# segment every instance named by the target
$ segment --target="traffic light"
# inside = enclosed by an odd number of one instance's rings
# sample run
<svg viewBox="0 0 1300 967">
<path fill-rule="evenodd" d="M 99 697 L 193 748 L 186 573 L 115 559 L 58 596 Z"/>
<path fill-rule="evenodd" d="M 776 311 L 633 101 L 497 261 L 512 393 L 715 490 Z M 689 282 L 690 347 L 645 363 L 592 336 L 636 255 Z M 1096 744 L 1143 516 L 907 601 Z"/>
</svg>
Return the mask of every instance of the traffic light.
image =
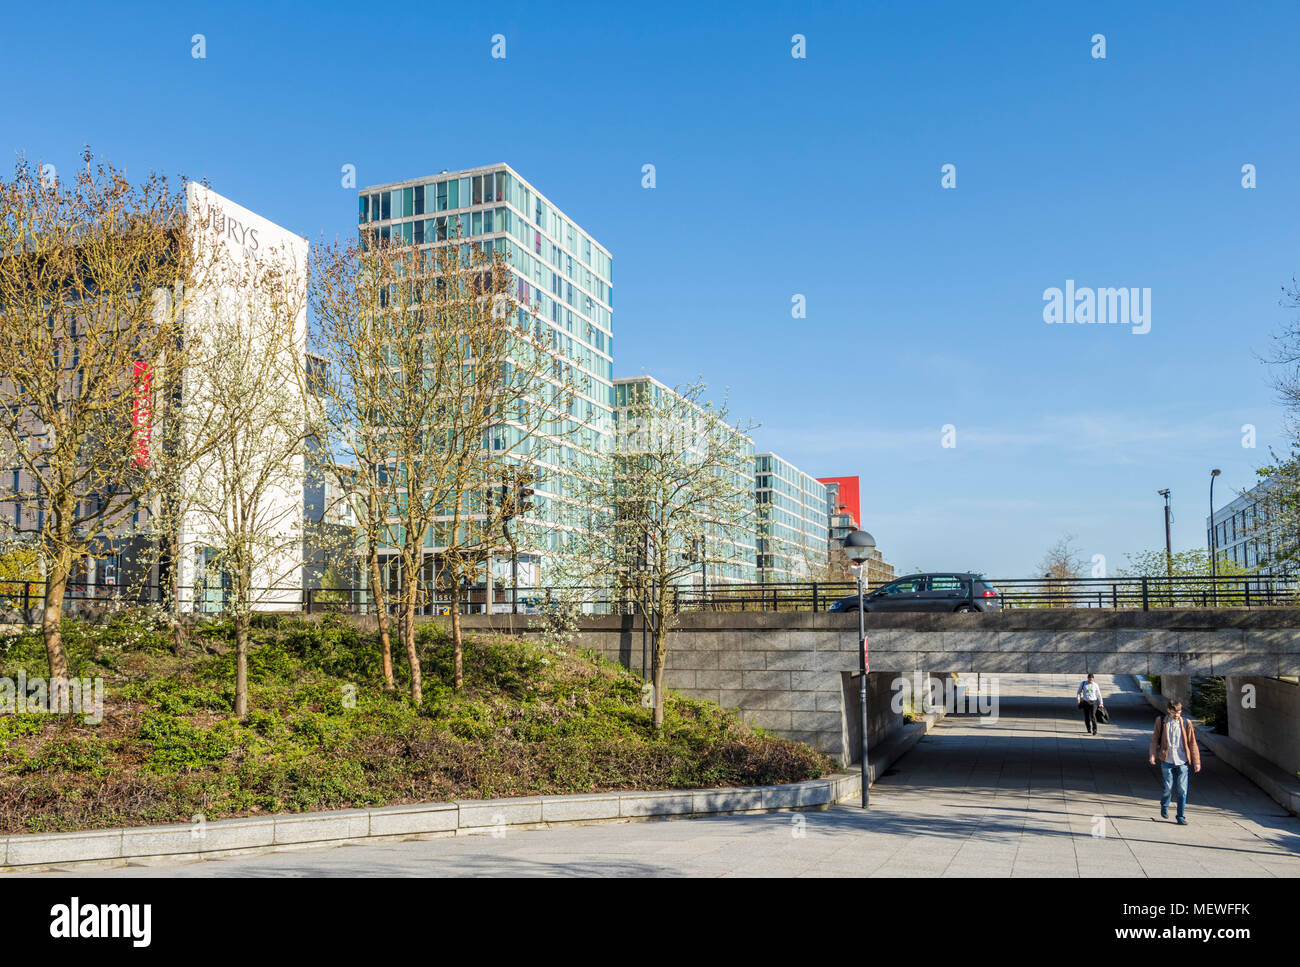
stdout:
<svg viewBox="0 0 1300 967">
<path fill-rule="evenodd" d="M 530 512 L 534 506 L 531 499 L 534 494 L 534 489 L 531 485 L 532 481 L 530 477 L 522 477 L 517 485 L 517 492 L 515 506 L 515 510 L 517 514 L 524 514 Z"/>
<path fill-rule="evenodd" d="M 532 510 L 534 506 L 530 498 L 534 495 L 533 476 L 508 467 L 504 481 L 500 486 L 500 499 L 503 510 L 503 519 L 508 521 Z"/>
</svg>

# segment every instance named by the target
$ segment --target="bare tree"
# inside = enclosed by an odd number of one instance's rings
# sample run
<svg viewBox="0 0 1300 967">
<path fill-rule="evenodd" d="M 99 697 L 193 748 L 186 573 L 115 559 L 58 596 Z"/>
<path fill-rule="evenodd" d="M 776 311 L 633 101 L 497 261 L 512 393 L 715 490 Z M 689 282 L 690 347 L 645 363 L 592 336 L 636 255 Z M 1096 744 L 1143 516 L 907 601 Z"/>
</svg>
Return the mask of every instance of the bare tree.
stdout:
<svg viewBox="0 0 1300 967">
<path fill-rule="evenodd" d="M 421 319 L 415 305 L 401 296 L 390 298 L 390 280 L 399 277 L 412 256 L 409 251 L 378 243 L 363 247 L 354 241 L 347 244 L 319 245 L 313 253 L 310 296 L 314 319 L 309 343 L 324 362 L 309 383 L 320 404 L 319 438 L 313 451 L 317 472 L 334 481 L 351 510 L 364 548 L 366 573 L 378 624 L 385 689 L 395 690 L 387 586 L 380 560 L 380 548 L 399 544 L 398 530 L 392 520 L 398 477 L 388 436 L 418 411 L 419 381 L 403 381 L 406 370 L 390 368 L 394 349 L 407 339 L 418 344 L 421 336 L 410 327 Z M 419 679 L 418 664 L 412 669 L 413 679 Z"/>
<path fill-rule="evenodd" d="M 1257 470 L 1266 495 L 1256 508 L 1261 531 L 1261 538 L 1268 550 L 1264 563 L 1271 569 L 1285 571 L 1293 569 L 1300 560 L 1300 316 L 1287 322 L 1274 337 L 1275 347 L 1273 354 L 1264 360 L 1274 368 L 1270 379 L 1285 413 L 1285 429 L 1289 438 L 1287 452 L 1280 454 L 1270 449 L 1270 462 Z M 1281 304 L 1288 309 L 1300 309 L 1300 285 L 1294 277 L 1289 286 L 1284 287 Z M 1227 561 L 1221 559 L 1217 564 L 1221 568 Z"/>
<path fill-rule="evenodd" d="M 1055 606 L 1057 598 L 1061 598 L 1062 605 L 1068 604 L 1063 597 L 1067 588 L 1067 582 L 1079 579 L 1083 574 L 1086 566 L 1073 544 L 1075 535 L 1065 535 L 1051 546 L 1039 564 L 1039 569 L 1043 575 L 1043 582 L 1040 588 L 1040 593 L 1051 606 Z"/>
<path fill-rule="evenodd" d="M 677 623 L 674 593 L 691 580 L 699 564 L 691 542 L 700 540 L 712 565 L 751 559 L 755 521 L 753 495 L 753 449 L 748 426 L 733 426 L 726 402 L 716 406 L 706 400 L 702 380 L 672 389 L 642 381 L 624 413 L 616 446 L 576 477 L 575 499 L 585 513 L 584 525 L 575 531 L 565 557 L 569 584 L 589 597 L 592 589 L 604 588 L 612 600 L 629 600 L 646 619 L 652 640 L 651 692 L 654 728 L 662 728 L 664 712 L 663 679 L 670 633 Z"/>
<path fill-rule="evenodd" d="M 439 437 L 443 444 L 446 501 L 435 525 L 441 581 L 452 601 L 451 616 L 455 688 L 463 685 L 463 637 L 460 619 L 461 594 L 483 574 L 486 602 L 493 598 L 491 563 L 497 551 L 538 533 L 545 525 L 530 503 L 520 502 L 520 491 L 535 482 L 556 479 L 551 469 L 560 453 L 561 441 L 580 442 L 591 414 L 583 410 L 573 364 L 547 336 L 546 329 L 516 298 L 516 284 L 507 261 L 498 254 L 490 258 L 473 248 L 451 245 L 434 250 L 434 285 L 426 287 L 425 310 L 449 353 L 459 347 L 462 365 L 447 369 L 431 400 L 439 414 Z"/>
<path fill-rule="evenodd" d="M 248 713 L 248 647 L 253 611 L 297 605 L 302 565 L 304 454 L 313 431 L 306 403 L 305 351 L 307 246 L 302 239 L 267 246 L 253 258 L 221 244 L 216 282 L 192 296 L 187 319 L 188 340 L 195 347 L 186 379 L 184 409 L 189 421 L 218 431 L 184 475 L 173 509 L 178 537 L 177 575 L 184 601 L 199 610 L 219 610 L 232 616 L 236 642 L 235 716 L 243 719 Z M 195 232 L 201 246 L 215 241 L 201 230 Z"/>
<path fill-rule="evenodd" d="M 398 590 L 399 629 L 411 671 L 411 698 L 422 702 L 420 661 L 415 641 L 415 618 L 431 591 L 445 590 L 459 602 L 462 586 L 507 541 L 506 520 L 514 520 L 513 543 L 527 519 L 500 494 L 507 482 L 535 478 L 534 469 L 562 430 L 558 421 L 574 419 L 573 368 L 543 334 L 543 326 L 516 298 L 517 284 L 505 260 L 453 235 L 431 250 L 367 236 L 359 247 L 329 250 L 319 260 L 314 289 L 321 343 L 329 372 L 325 375 L 330 451 L 348 454 L 356 497 L 355 510 L 366 540 L 372 586 L 383 587 L 376 558 L 380 546 L 396 546 L 402 574 Z M 457 606 L 452 612 L 456 686 L 463 682 L 463 645 Z"/>
<path fill-rule="evenodd" d="M 18 479 L 7 498 L 20 509 L 16 531 L 39 549 L 45 580 L 42 627 L 52 680 L 65 680 L 69 670 L 60 625 L 70 578 L 78 561 L 101 553 L 149 513 L 160 482 L 151 465 L 152 432 L 174 417 L 187 364 L 183 323 L 187 295 L 205 269 L 185 227 L 184 197 L 159 174 L 134 185 L 109 165 L 94 162 L 88 149 L 74 178 L 65 185 L 24 160 L 17 163 L 12 180 L 0 181 L 0 402 L 12 417 L 0 423 L 0 464 L 18 469 Z"/>
</svg>

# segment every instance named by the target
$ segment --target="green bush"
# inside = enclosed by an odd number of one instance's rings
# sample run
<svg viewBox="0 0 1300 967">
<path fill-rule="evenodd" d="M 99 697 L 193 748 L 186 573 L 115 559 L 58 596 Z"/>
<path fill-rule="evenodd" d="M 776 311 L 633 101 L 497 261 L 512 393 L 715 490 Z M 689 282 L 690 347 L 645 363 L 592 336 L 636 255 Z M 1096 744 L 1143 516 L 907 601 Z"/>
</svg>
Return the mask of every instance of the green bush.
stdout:
<svg viewBox="0 0 1300 967">
<path fill-rule="evenodd" d="M 199 729 L 182 719 L 166 713 L 150 712 L 142 717 L 137 735 L 150 750 L 147 759 L 149 766 L 156 771 L 164 773 L 193 771 L 206 768 L 230 755 L 232 748 L 228 738 L 216 729 Z"/>
<path fill-rule="evenodd" d="M 1206 728 L 1223 735 L 1228 735 L 1227 698 L 1225 679 L 1221 677 L 1197 678 L 1193 683 L 1192 695 L 1188 710 L 1190 715 L 1200 720 Z"/>
</svg>

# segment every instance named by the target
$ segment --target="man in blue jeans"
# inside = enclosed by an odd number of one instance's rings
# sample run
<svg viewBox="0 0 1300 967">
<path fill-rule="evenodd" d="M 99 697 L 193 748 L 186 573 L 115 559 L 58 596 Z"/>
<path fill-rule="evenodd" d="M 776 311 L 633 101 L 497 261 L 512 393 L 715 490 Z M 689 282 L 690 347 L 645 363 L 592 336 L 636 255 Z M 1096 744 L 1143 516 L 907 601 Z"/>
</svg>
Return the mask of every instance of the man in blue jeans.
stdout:
<svg viewBox="0 0 1300 967">
<path fill-rule="evenodd" d="M 1161 817 L 1167 819 L 1171 795 L 1176 795 L 1176 819 L 1179 825 L 1188 825 L 1185 815 L 1189 770 L 1199 772 L 1201 767 L 1199 752 L 1192 723 L 1182 717 L 1182 704 L 1175 700 L 1168 700 L 1166 713 L 1156 718 L 1149 746 L 1149 762 L 1153 765 L 1159 761 L 1162 777 Z"/>
</svg>

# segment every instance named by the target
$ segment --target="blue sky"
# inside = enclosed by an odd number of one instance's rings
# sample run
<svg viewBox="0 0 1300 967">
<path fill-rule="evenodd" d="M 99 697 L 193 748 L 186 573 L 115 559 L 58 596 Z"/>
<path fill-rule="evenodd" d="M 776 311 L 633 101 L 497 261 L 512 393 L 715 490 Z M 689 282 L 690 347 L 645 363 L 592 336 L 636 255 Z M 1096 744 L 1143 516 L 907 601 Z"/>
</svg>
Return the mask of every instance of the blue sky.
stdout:
<svg viewBox="0 0 1300 967">
<path fill-rule="evenodd" d="M 134 176 L 149 168 L 210 180 L 215 190 L 313 240 L 345 235 L 355 226 L 355 191 L 340 187 L 341 166 L 355 164 L 361 186 L 505 160 L 614 253 L 616 376 L 649 372 L 670 385 L 702 374 L 737 414 L 762 423 L 755 440 L 817 476 L 860 474 L 866 526 L 899 569 L 965 568 L 1005 577 L 1033 575 L 1047 547 L 1068 533 L 1086 558 L 1102 553 L 1110 570 L 1163 542 L 1161 487 L 1173 488 L 1175 548 L 1203 545 L 1210 467 L 1221 467 L 1220 503 L 1250 485 L 1270 446 L 1286 445 L 1262 356 L 1291 312 L 1279 306 L 1283 285 L 1300 272 L 1300 128 L 1295 124 L 1300 6 L 1210 4 L 750 4 L 711 11 L 698 4 L 310 5 L 271 2 L 219 10 L 196 4 L 31 4 L 9 10 L 0 55 L 11 82 L 0 105 L 0 135 L 9 151 L 67 168 L 85 143 Z M 1044 288 L 1077 285 L 1152 289 L 1151 330 L 1043 323 Z M 956 164 L 957 188 L 940 188 L 941 167 Z M 794 33 L 806 35 L 807 58 L 790 57 Z M 1106 35 L 1106 59 L 1091 57 L 1093 33 Z M 1258 188 L 1240 186 L 1245 163 L 1256 165 Z M 490 57 L 493 34 L 506 35 L 506 58 Z M 1241 447 L 1244 423 L 1257 427 L 1257 448 Z M 656 165 L 656 188 L 641 188 L 643 164 Z M 207 58 L 191 57 L 193 34 L 205 34 Z M 807 318 L 791 318 L 793 295 L 806 296 Z M 940 446 L 943 425 L 956 427 L 956 447 Z"/>
</svg>

